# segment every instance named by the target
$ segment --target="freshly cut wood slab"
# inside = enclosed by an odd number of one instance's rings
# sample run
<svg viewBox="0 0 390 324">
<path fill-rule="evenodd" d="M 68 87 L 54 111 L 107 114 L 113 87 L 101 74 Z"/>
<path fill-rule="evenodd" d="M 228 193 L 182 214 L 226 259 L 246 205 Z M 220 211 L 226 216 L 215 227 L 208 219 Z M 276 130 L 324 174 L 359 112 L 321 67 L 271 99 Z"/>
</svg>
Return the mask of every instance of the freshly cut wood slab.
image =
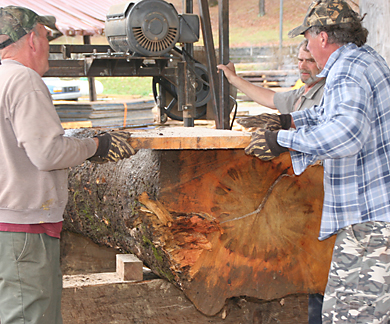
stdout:
<svg viewBox="0 0 390 324">
<path fill-rule="evenodd" d="M 177 149 L 185 150 L 190 149 L 237 149 L 244 148 L 249 145 L 251 137 L 251 133 L 247 132 L 215 129 L 188 127 L 167 127 L 163 128 L 158 128 L 151 130 L 131 132 L 131 145 L 136 149 L 176 150 Z"/>
</svg>

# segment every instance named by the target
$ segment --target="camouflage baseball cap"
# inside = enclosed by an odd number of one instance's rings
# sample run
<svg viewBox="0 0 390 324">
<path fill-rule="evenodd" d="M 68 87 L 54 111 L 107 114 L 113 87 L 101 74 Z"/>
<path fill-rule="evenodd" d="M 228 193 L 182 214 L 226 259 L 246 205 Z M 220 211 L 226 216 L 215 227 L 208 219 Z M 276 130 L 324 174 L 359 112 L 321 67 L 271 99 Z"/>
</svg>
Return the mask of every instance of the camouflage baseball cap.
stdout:
<svg viewBox="0 0 390 324">
<path fill-rule="evenodd" d="M 0 35 L 6 35 L 10 38 L 0 44 L 0 49 L 4 48 L 9 45 L 15 42 L 28 33 L 34 28 L 37 23 L 43 24 L 52 30 L 53 34 L 57 37 L 62 34 L 57 28 L 55 24 L 56 20 L 54 16 L 40 16 L 33 11 L 29 9 L 24 7 L 14 6 L 8 6 L 0 8 Z"/>
<path fill-rule="evenodd" d="M 351 7 L 345 1 L 341 0 L 314 0 L 309 7 L 303 22 L 303 24 L 295 28 L 288 33 L 288 36 L 291 38 L 304 34 L 308 29 L 314 26 L 325 26 L 336 25 L 358 21 L 359 17 L 357 13 L 351 9 Z"/>
</svg>

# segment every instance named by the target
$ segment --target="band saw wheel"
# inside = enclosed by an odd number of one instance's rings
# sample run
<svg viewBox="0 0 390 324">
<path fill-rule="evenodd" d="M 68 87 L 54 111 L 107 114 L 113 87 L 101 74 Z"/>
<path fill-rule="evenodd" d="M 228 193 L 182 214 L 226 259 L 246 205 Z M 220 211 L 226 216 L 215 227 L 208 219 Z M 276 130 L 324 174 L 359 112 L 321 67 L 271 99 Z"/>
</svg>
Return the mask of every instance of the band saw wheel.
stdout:
<svg viewBox="0 0 390 324">
<path fill-rule="evenodd" d="M 174 120 L 183 121 L 183 111 L 178 111 L 177 98 L 177 91 L 175 86 L 166 79 L 162 77 L 153 77 L 153 92 L 154 98 L 159 107 L 164 110 L 164 114 Z M 196 83 L 196 100 L 195 104 L 196 108 L 195 120 L 205 116 L 207 112 L 207 104 L 211 97 L 209 82 L 209 76 L 206 67 L 200 63 L 195 63 Z M 160 91 L 164 91 L 165 97 L 165 102 L 161 104 L 159 101 L 161 97 Z"/>
</svg>

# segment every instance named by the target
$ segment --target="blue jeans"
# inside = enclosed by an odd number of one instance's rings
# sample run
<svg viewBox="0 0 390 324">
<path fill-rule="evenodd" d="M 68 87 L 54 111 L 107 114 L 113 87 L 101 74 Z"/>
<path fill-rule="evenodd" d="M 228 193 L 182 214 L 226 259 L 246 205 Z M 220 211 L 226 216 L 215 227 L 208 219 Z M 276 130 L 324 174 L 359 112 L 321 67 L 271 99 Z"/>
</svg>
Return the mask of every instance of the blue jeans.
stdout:
<svg viewBox="0 0 390 324">
<path fill-rule="evenodd" d="M 309 302 L 308 311 L 309 319 L 308 323 L 311 324 L 322 324 L 322 313 L 323 295 L 319 294 L 310 294 L 309 297 Z"/>
</svg>

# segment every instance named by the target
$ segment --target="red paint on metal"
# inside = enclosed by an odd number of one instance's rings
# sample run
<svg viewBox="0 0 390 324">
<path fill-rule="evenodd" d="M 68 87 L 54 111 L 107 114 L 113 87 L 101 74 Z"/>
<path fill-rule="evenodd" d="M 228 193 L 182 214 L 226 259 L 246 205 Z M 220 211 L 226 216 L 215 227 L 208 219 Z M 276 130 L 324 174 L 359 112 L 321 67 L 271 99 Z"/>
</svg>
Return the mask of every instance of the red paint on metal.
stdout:
<svg viewBox="0 0 390 324">
<path fill-rule="evenodd" d="M 52 15 L 56 17 L 58 29 L 65 35 L 71 36 L 78 35 L 89 35 L 104 34 L 105 18 L 110 7 L 115 4 L 123 2 L 123 0 L 68 0 L 64 1 L 60 0 L 0 0 L 0 7 L 4 7 L 9 5 L 13 5 L 26 7 L 34 11 L 40 15 Z"/>
</svg>

